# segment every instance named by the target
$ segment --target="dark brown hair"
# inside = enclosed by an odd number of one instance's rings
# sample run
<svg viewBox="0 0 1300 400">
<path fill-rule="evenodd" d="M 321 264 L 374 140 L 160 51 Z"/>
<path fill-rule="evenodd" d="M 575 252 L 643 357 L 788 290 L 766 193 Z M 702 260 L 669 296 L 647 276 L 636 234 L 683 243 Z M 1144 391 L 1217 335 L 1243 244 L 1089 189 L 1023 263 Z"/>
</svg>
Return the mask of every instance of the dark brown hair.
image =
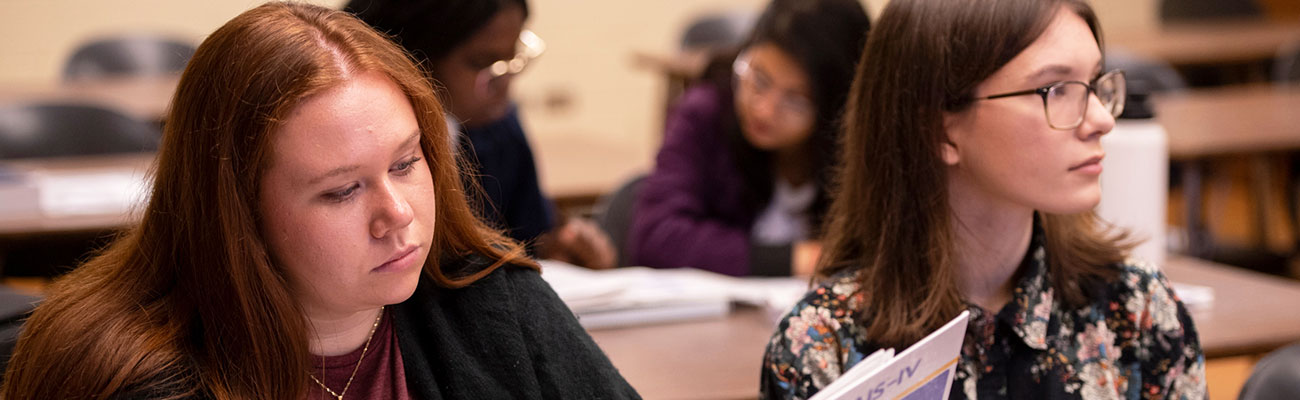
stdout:
<svg viewBox="0 0 1300 400">
<path fill-rule="evenodd" d="M 496 15 L 510 7 L 518 7 L 526 19 L 529 14 L 529 8 L 526 0 L 351 0 L 344 6 L 344 10 L 351 12 L 380 32 L 392 35 L 396 41 L 420 60 L 437 63 L 468 41 L 491 21 Z"/>
<path fill-rule="evenodd" d="M 865 296 L 864 310 L 869 339 L 884 346 L 906 347 L 967 308 L 958 287 L 954 261 L 955 246 L 949 199 L 947 166 L 940 157 L 940 147 L 947 139 L 943 124 L 943 114 L 964 110 L 975 88 L 1035 41 L 1062 8 L 1083 17 L 1101 45 L 1100 29 L 1091 8 L 1081 0 L 910 0 L 890 2 L 873 28 L 858 67 L 846 112 L 841 165 L 836 182 L 838 191 L 827 218 L 826 246 L 818 272 L 820 279 L 847 269 L 857 269 L 856 278 Z M 1122 260 L 1129 247 L 1122 236 L 1106 236 L 1092 211 L 1075 215 L 1041 215 L 1054 291 L 1065 305 L 1081 305 L 1088 298 L 1091 284 L 1113 280 L 1117 271 L 1112 265 Z"/>
<path fill-rule="evenodd" d="M 422 134 L 421 147 L 430 164 L 437 206 L 433 245 L 423 269 L 425 276 L 443 287 L 465 286 L 505 263 L 534 266 L 517 246 L 475 220 L 463 195 L 459 169 L 451 151 L 441 106 L 423 74 L 402 50 L 347 13 L 299 3 L 270 3 L 243 13 L 217 30 L 200 46 L 184 72 L 169 113 L 149 201 L 140 224 L 126 232 L 99 255 L 51 286 L 49 296 L 28 321 L 6 373 L 4 398 L 106 398 L 132 392 L 168 397 L 257 398 L 297 399 L 305 395 L 309 365 L 308 328 L 301 308 L 288 286 L 286 272 L 273 262 L 259 229 L 258 186 L 269 160 L 271 139 L 287 115 L 304 100 L 367 71 L 381 72 L 393 80 L 411 102 Z M 439 261 L 475 253 L 496 261 L 491 267 L 474 271 L 446 271 Z"/>
<path fill-rule="evenodd" d="M 796 62 L 807 76 L 815 111 L 814 125 L 808 141 L 811 163 L 810 177 L 816 188 L 816 195 L 810 209 L 813 234 L 819 233 L 823 218 L 830 203 L 829 189 L 837 153 L 837 143 L 840 131 L 840 120 L 854 72 L 870 27 L 870 21 L 859 0 L 772 0 L 759 17 L 750 36 L 743 47 L 748 48 L 763 44 L 774 45 Z M 770 203 L 774 188 L 773 158 L 770 152 L 759 149 L 745 139 L 733 108 L 728 108 L 724 128 L 745 186 L 744 199 L 756 214 Z M 734 94 L 734 85 L 729 62 L 727 78 L 721 86 Z"/>
</svg>

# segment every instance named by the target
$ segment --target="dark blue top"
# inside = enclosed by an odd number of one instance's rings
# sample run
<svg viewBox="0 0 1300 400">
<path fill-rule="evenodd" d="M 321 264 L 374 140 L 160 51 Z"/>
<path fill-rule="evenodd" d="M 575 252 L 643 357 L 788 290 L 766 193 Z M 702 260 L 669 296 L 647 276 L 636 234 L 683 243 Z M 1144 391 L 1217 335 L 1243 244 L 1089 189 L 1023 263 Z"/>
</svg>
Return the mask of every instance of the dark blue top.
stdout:
<svg viewBox="0 0 1300 400">
<path fill-rule="evenodd" d="M 460 149 L 474 170 L 470 175 L 475 183 L 481 186 L 488 202 L 475 201 L 475 191 L 469 190 L 472 206 L 479 210 L 486 222 L 504 231 L 509 237 L 527 244 L 531 252 L 531 241 L 541 234 L 550 230 L 555 222 L 551 205 L 540 189 L 533 155 L 520 123 L 516 107 L 511 106 L 506 116 L 499 120 L 484 126 L 470 129 L 462 127 L 464 135 L 459 139 Z"/>
</svg>

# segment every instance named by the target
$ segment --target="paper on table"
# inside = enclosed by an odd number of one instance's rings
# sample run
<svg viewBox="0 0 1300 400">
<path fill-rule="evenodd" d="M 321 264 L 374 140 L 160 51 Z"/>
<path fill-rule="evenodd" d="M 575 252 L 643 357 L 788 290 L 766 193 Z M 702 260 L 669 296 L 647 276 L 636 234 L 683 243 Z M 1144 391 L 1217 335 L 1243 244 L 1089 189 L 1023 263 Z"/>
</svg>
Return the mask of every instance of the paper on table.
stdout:
<svg viewBox="0 0 1300 400">
<path fill-rule="evenodd" d="M 1207 310 L 1212 308 L 1214 300 L 1214 289 L 1211 287 L 1187 283 L 1177 282 L 1171 282 L 1174 291 L 1190 312 L 1197 312 Z"/>
<path fill-rule="evenodd" d="M 48 171 L 34 172 L 32 178 L 39 188 L 41 209 L 46 216 L 59 216 L 118 213 L 127 214 L 146 200 L 151 185 L 142 172 L 128 169 L 101 171 L 52 172 Z"/>
<path fill-rule="evenodd" d="M 39 190 L 35 182 L 25 175 L 0 170 L 0 217 L 18 217 L 36 214 L 40 211 L 39 196 Z"/>
<path fill-rule="evenodd" d="M 543 260 L 542 265 L 542 276 L 577 316 L 581 324 L 588 329 L 723 317 L 730 310 L 730 301 L 714 282 L 689 270 L 658 270 L 641 267 L 634 267 L 600 271 L 590 270 L 557 261 Z"/>
<path fill-rule="evenodd" d="M 804 295 L 809 286 L 805 278 L 754 277 L 738 278 L 690 268 L 668 269 L 655 269 L 643 267 L 631 267 L 600 271 L 591 270 L 552 260 L 542 260 L 543 277 L 586 326 L 597 323 L 594 315 L 604 312 L 674 308 L 680 308 L 683 319 L 707 316 L 720 317 L 725 315 L 732 302 L 762 307 L 767 315 L 774 321 Z M 656 318 L 645 323 L 673 320 Z"/>
</svg>

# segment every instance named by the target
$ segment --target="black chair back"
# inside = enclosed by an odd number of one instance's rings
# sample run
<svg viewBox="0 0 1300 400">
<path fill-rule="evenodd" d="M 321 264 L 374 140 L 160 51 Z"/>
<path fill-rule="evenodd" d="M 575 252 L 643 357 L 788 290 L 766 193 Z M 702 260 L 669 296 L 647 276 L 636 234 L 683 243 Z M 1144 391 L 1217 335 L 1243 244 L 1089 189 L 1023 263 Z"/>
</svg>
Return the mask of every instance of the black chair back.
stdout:
<svg viewBox="0 0 1300 400">
<path fill-rule="evenodd" d="M 161 130 L 153 124 L 137 120 L 113 110 L 92 105 L 70 104 L 37 104 L 0 107 L 0 159 L 64 157 L 111 154 L 151 152 L 157 150 L 161 140 Z"/>
<path fill-rule="evenodd" d="M 728 50 L 736 48 L 747 38 L 755 22 L 756 15 L 749 11 L 735 11 L 729 12 L 702 15 L 692 20 L 684 30 L 679 42 L 680 50 L 687 51 L 701 49 L 712 51 L 721 50 Z"/>
<path fill-rule="evenodd" d="M 1256 0 L 1162 0 L 1160 6 L 1160 20 L 1165 23 L 1182 23 L 1221 19 L 1258 19 L 1263 18 L 1263 9 Z"/>
<path fill-rule="evenodd" d="M 637 195 L 646 175 L 642 174 L 630 179 L 613 192 L 602 197 L 594 207 L 594 219 L 597 225 L 607 233 L 617 253 L 615 266 L 627 266 L 626 245 L 627 237 L 632 223 Z"/>
<path fill-rule="evenodd" d="M 1272 72 L 1274 81 L 1283 84 L 1295 84 L 1300 83 L 1300 38 L 1297 38 L 1282 46 L 1281 46 L 1275 59 Z"/>
<path fill-rule="evenodd" d="M 83 45 L 76 50 L 64 65 L 63 81 L 74 81 L 133 76 L 153 76 L 180 73 L 196 50 L 194 45 L 177 40 L 148 36 L 128 36 L 97 40 Z"/>
<path fill-rule="evenodd" d="M 40 297 L 32 296 L 18 292 L 6 286 L 0 286 L 0 370 L 4 369 L 12 355 L 24 322 L 41 299 Z"/>
</svg>

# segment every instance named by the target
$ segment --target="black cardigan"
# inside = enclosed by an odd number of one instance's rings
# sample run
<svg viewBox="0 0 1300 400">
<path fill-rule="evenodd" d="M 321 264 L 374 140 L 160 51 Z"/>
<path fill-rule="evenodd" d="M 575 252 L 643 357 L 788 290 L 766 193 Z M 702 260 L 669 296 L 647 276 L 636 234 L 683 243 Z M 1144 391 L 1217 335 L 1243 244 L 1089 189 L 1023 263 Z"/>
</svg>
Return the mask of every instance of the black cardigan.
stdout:
<svg viewBox="0 0 1300 400">
<path fill-rule="evenodd" d="M 507 264 L 463 289 L 441 288 L 423 276 L 414 294 L 407 300 L 391 309 L 409 390 L 418 400 L 471 399 L 640 399 L 577 321 L 573 314 L 535 270 Z M 177 393 L 174 385 L 137 385 L 123 394 L 112 396 L 115 400 L 158 399 Z M 469 272 L 484 267 L 485 260 L 474 262 L 443 260 L 460 264 Z M 210 395 L 199 393 L 193 399 L 210 399 Z"/>
<path fill-rule="evenodd" d="M 637 399 L 641 398 L 622 377 L 550 287 L 535 270 L 512 266 L 504 266 L 467 287 L 456 289 L 442 288 L 423 278 L 412 297 L 394 308 L 393 316 L 409 390 L 422 400 L 453 399 Z"/>
</svg>

